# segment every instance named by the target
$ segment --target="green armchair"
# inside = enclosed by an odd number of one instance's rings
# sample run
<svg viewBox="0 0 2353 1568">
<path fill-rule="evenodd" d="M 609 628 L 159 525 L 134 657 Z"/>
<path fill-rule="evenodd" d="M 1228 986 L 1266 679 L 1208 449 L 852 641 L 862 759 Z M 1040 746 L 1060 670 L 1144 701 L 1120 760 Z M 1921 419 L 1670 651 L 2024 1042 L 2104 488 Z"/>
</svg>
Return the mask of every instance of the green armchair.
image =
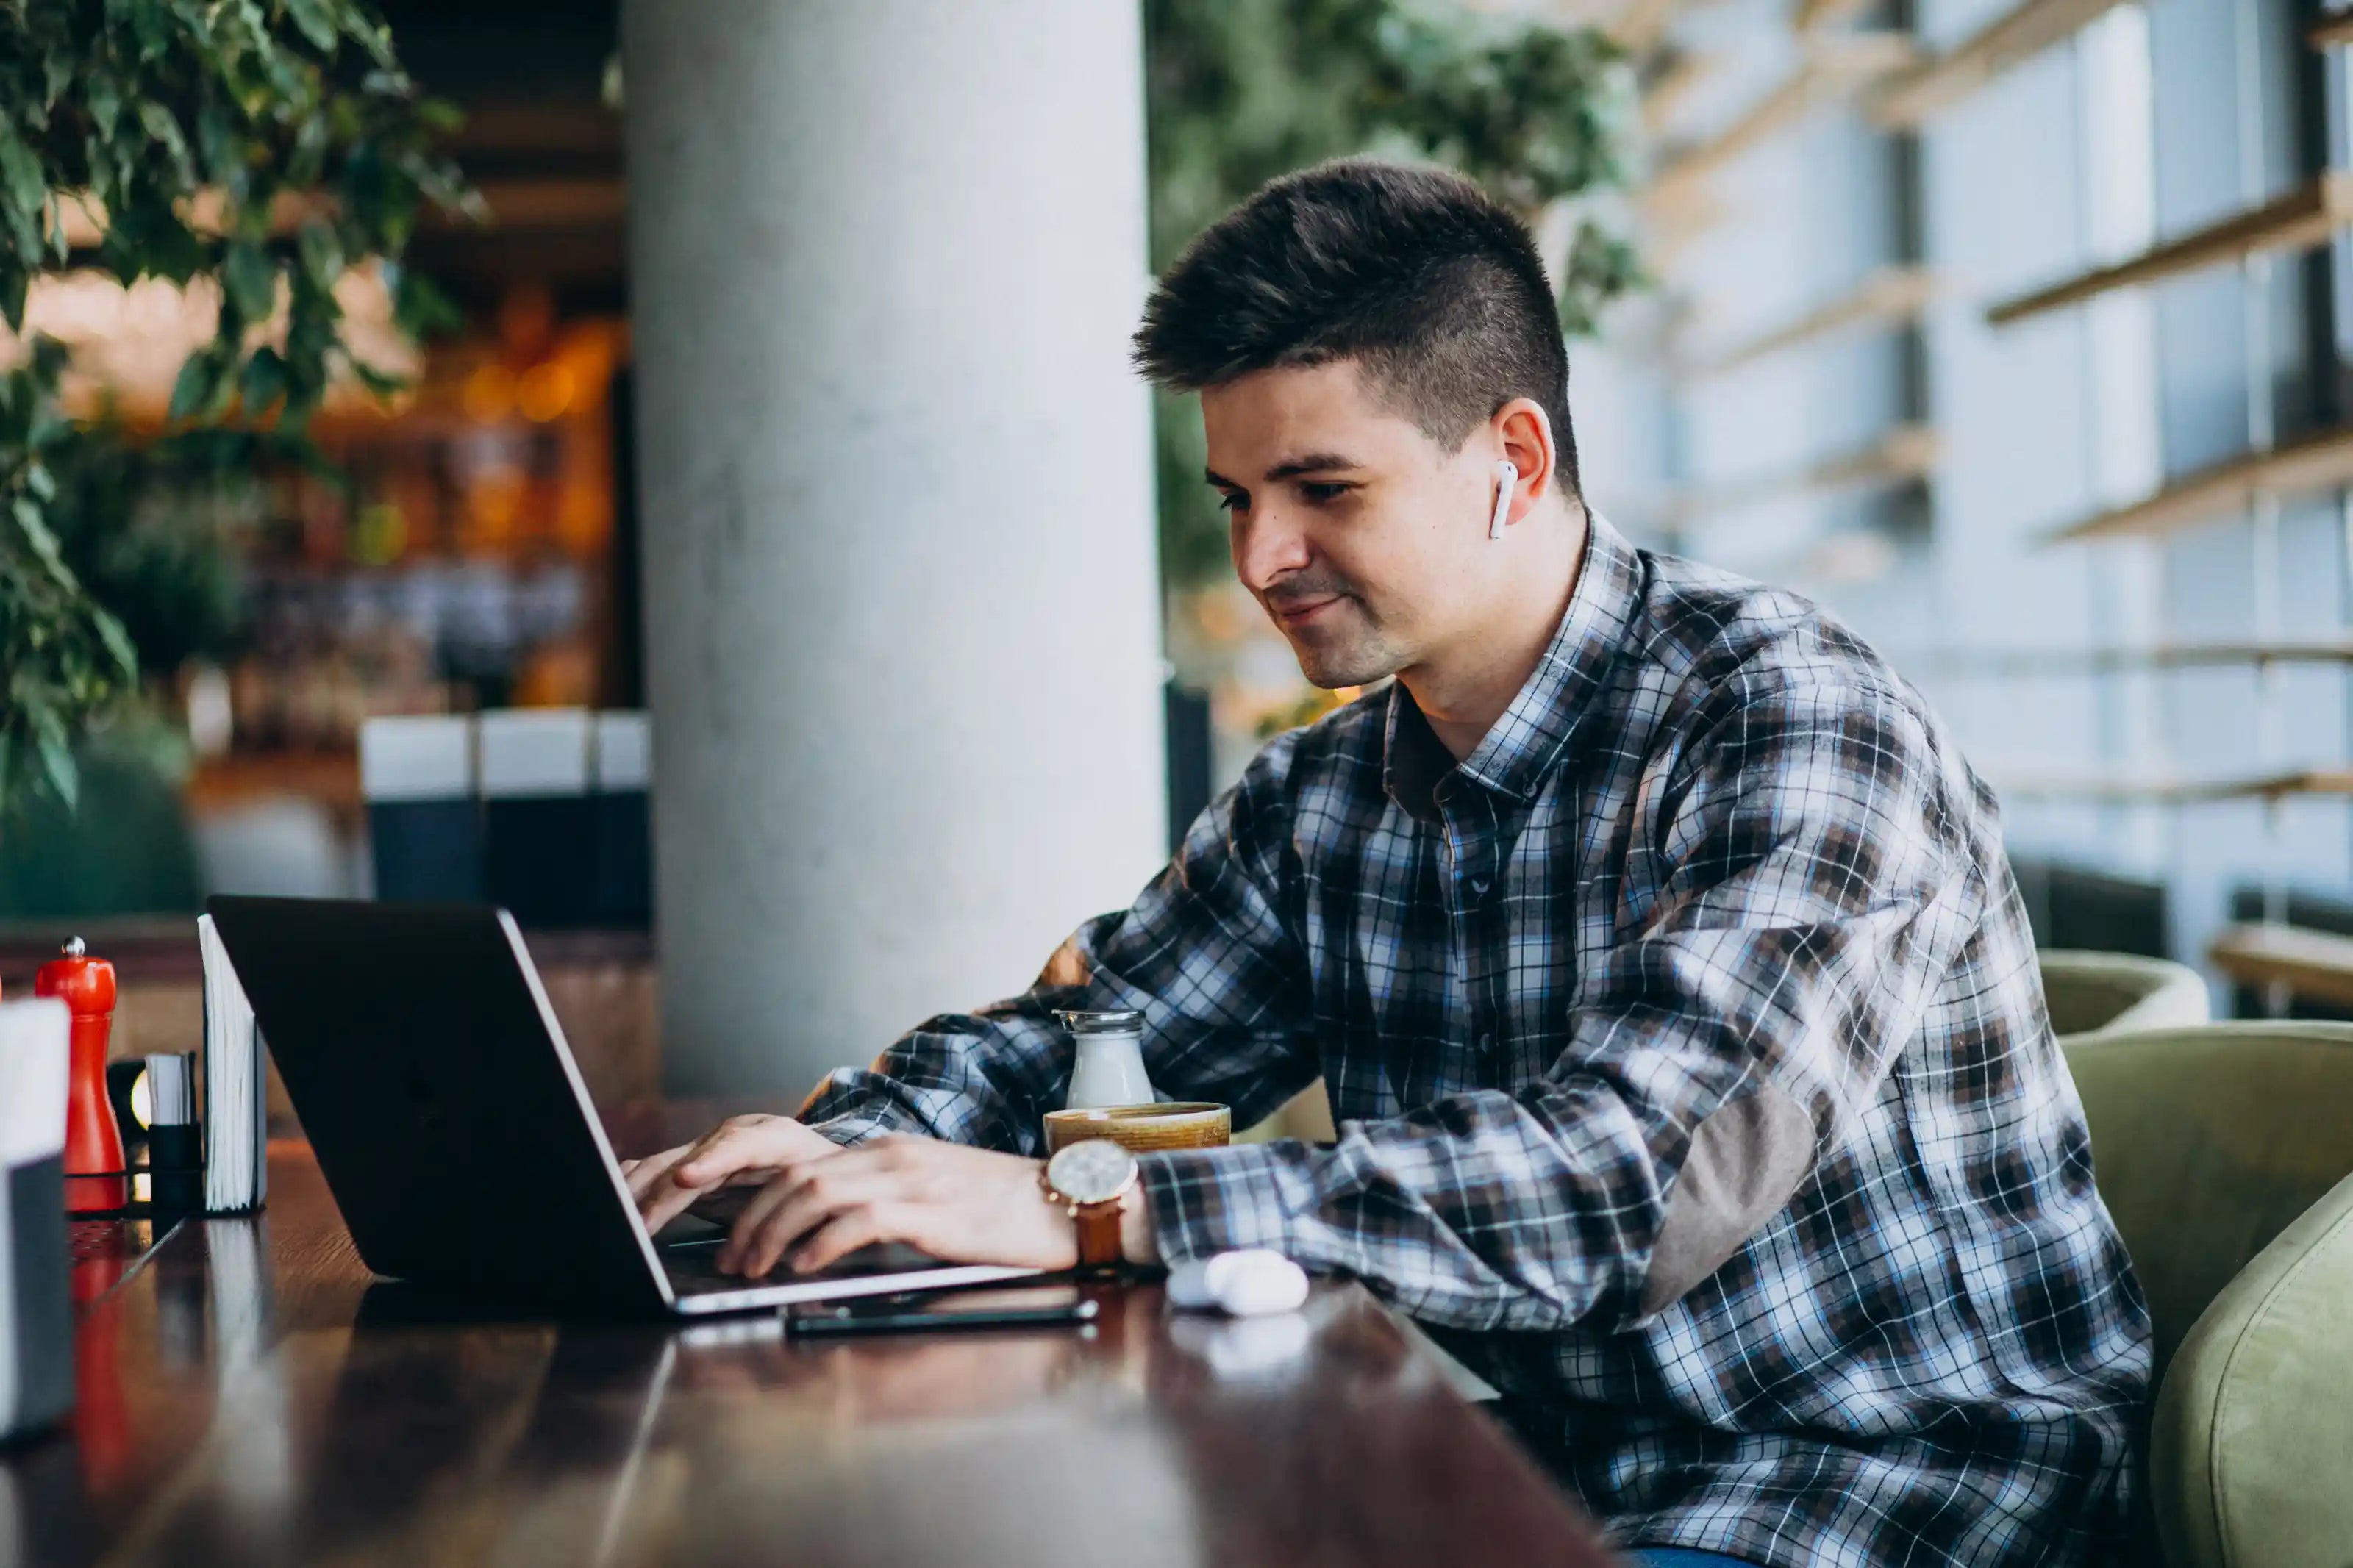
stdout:
<svg viewBox="0 0 2353 1568">
<path fill-rule="evenodd" d="M 2099 1188 L 2133 1258 L 2155 1321 L 2157 1387 L 2144 1493 L 2166 1561 L 2177 1568 L 2343 1568 L 2353 1562 L 2353 1025 L 2251 1023 L 2088 1037 L 2067 1043 L 2067 1056 L 2089 1122 Z"/>
<path fill-rule="evenodd" d="M 2204 1025 L 2211 1016 L 2207 985 L 2194 969 L 2165 960 L 2105 952 L 2046 949 L 2037 952 L 2052 1026 L 2063 1044 L 2094 1033 Z"/>
</svg>

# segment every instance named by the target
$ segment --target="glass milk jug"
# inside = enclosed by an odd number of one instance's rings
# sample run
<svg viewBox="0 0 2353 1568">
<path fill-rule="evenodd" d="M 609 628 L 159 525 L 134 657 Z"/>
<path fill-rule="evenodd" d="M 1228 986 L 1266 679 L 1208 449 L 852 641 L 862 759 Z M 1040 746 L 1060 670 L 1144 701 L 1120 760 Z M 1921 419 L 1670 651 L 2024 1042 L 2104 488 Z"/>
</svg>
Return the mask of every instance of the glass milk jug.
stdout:
<svg viewBox="0 0 2353 1568">
<path fill-rule="evenodd" d="M 1054 1015 L 1075 1041 L 1076 1054 L 1066 1105 L 1068 1110 L 1150 1104 L 1156 1100 L 1141 1056 L 1142 1013 L 1138 1011 L 1062 1011 Z"/>
</svg>

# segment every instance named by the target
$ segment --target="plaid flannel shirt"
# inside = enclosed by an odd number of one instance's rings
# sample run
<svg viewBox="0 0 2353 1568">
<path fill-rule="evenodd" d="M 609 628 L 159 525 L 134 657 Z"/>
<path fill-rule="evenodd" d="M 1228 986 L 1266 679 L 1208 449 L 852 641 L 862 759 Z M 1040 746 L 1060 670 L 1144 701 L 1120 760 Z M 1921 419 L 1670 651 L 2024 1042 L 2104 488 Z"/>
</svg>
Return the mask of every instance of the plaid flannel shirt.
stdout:
<svg viewBox="0 0 2353 1568">
<path fill-rule="evenodd" d="M 897 1129 L 1035 1154 L 1074 1060 L 1051 1008 L 1142 1008 L 1146 1065 L 1164 1096 L 1228 1101 L 1244 1126 L 1323 1075 L 1339 1127 L 1334 1146 L 1292 1141 L 1146 1156 L 1143 1176 L 1160 1248 L 1171 1259 L 1252 1246 L 1360 1278 L 1504 1389 L 1556 1468 L 1620 1542 L 1713 1549 L 1766 1564 L 2074 1563 L 2118 1530 L 2149 1361 L 2146 1305 L 2098 1194 L 2081 1108 L 2048 1024 L 2027 920 L 2002 850 L 1997 806 L 1918 696 L 1860 642 L 1798 597 L 1630 546 L 1597 516 L 1580 578 L 1554 642 L 1503 719 L 1458 767 L 1398 686 L 1270 743 L 1131 909 L 1087 922 L 1021 997 L 922 1025 L 866 1069 L 832 1074 L 802 1114 L 845 1142 Z"/>
</svg>

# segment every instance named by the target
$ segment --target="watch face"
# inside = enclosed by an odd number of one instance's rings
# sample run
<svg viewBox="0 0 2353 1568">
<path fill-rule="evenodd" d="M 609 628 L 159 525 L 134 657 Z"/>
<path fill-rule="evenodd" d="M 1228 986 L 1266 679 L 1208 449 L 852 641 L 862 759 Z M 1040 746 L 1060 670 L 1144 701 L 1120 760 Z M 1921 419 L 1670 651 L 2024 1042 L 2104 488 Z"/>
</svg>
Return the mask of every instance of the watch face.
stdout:
<svg viewBox="0 0 2353 1568">
<path fill-rule="evenodd" d="M 1052 1158 L 1047 1168 L 1048 1182 L 1067 1199 L 1081 1204 L 1103 1202 L 1117 1195 L 1136 1168 L 1136 1159 L 1127 1149 L 1108 1140 L 1094 1139 L 1066 1146 Z"/>
</svg>

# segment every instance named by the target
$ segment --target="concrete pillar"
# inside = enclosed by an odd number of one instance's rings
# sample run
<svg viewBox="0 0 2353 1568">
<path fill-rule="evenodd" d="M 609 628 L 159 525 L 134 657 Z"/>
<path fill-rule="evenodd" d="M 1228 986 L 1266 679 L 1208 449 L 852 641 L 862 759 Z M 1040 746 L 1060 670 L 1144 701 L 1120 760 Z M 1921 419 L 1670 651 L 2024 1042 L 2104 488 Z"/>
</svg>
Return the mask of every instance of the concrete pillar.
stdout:
<svg viewBox="0 0 2353 1568">
<path fill-rule="evenodd" d="M 1018 992 L 1080 919 L 1126 903 L 1162 860 L 1164 797 L 1148 403 L 1124 359 L 1146 279 L 1140 25 L 1134 0 L 626 0 L 623 17 L 632 290 L 667 1082 L 673 1092 L 805 1091 L 825 1068 L 872 1056 L 922 1017 Z"/>
</svg>

